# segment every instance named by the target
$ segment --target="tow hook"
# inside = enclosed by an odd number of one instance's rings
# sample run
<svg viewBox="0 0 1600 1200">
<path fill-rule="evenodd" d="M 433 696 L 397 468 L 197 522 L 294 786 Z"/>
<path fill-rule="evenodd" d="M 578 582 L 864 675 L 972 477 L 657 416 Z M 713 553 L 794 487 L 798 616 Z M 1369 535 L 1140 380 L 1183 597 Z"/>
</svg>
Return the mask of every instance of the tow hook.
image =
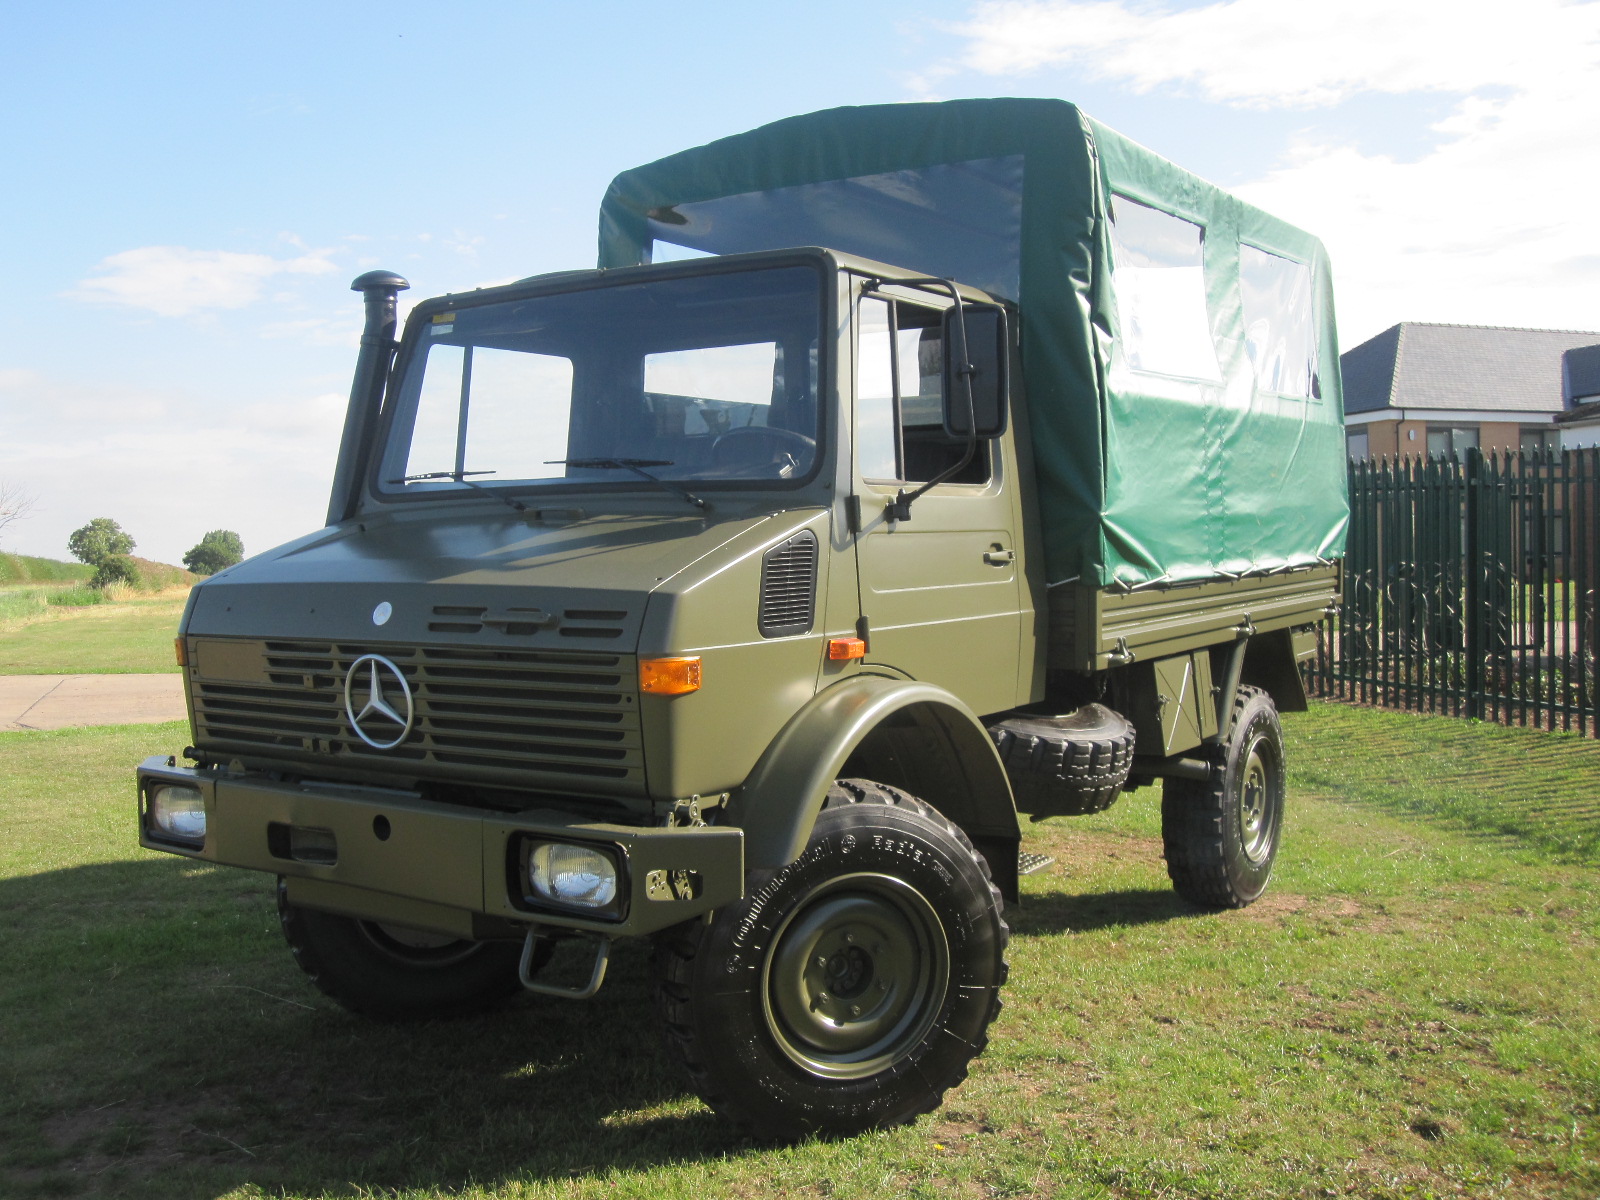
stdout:
<svg viewBox="0 0 1600 1200">
<path fill-rule="evenodd" d="M 556 940 L 555 932 L 543 926 L 535 925 L 528 929 L 519 963 L 519 979 L 525 989 L 534 993 L 576 1000 L 590 999 L 598 992 L 604 980 L 608 964 L 611 939 L 601 935 L 584 932 L 563 932 L 563 936 L 579 937 L 595 942 L 595 958 L 587 986 L 576 987 L 540 982 L 535 978 L 534 960 L 537 941 L 546 939 Z"/>
</svg>

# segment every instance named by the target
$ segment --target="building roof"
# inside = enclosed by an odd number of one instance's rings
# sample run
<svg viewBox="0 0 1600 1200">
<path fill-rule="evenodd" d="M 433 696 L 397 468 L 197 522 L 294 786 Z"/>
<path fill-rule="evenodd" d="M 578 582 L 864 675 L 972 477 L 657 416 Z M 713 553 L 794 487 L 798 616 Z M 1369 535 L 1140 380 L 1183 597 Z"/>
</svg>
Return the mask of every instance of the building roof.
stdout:
<svg viewBox="0 0 1600 1200">
<path fill-rule="evenodd" d="M 1587 427 L 1600 424 L 1600 401 L 1592 401 L 1576 405 L 1556 418 L 1556 424 L 1565 427 Z"/>
<path fill-rule="evenodd" d="M 1554 414 L 1568 407 L 1566 353 L 1579 348 L 1600 350 L 1600 332 L 1517 329 L 1403 322 L 1340 355 L 1347 414 L 1395 409 Z M 1580 360 L 1586 371 L 1588 358 Z"/>
</svg>

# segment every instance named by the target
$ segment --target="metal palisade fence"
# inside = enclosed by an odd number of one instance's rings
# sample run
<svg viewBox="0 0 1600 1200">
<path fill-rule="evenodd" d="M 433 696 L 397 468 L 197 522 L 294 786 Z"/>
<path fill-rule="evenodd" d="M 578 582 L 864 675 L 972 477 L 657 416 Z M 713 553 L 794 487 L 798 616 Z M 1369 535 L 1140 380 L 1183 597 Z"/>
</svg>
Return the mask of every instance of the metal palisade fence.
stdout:
<svg viewBox="0 0 1600 1200">
<path fill-rule="evenodd" d="M 1597 711 L 1597 593 L 1600 589 L 1600 447 L 1549 454 L 1485 454 L 1469 449 L 1464 456 L 1357 461 L 1350 464 L 1351 517 L 1342 606 L 1323 626 L 1308 682 L 1314 694 L 1368 704 L 1600 735 Z"/>
</svg>

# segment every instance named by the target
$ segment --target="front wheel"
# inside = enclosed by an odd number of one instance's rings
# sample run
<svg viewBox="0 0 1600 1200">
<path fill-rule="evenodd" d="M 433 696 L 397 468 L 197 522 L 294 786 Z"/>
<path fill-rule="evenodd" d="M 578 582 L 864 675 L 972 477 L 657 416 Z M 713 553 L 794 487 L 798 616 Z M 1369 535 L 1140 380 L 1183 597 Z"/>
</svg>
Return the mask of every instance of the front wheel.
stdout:
<svg viewBox="0 0 1600 1200">
<path fill-rule="evenodd" d="M 834 784 L 805 851 L 788 866 L 752 877 L 746 898 L 719 911 L 709 925 L 690 923 L 664 936 L 656 958 L 657 994 L 672 1048 L 688 1068 L 701 1097 L 718 1112 L 765 1138 L 790 1139 L 812 1133 L 845 1134 L 903 1123 L 936 1107 L 986 1043 L 988 1027 L 999 1009 L 1008 931 L 986 865 L 963 833 L 923 802 L 895 789 L 857 779 Z"/>
<path fill-rule="evenodd" d="M 1168 873 L 1177 892 L 1192 903 L 1205 908 L 1241 908 L 1257 900 L 1268 885 L 1280 841 L 1286 794 L 1283 741 L 1277 710 L 1270 696 L 1256 687 L 1239 687 L 1220 768 L 1208 782 L 1170 777 L 1163 784 L 1162 830 Z"/>
<path fill-rule="evenodd" d="M 496 1006 L 521 990 L 518 968 L 521 949 L 520 943 L 462 940 L 414 929 L 359 919 L 291 905 L 284 882 L 280 879 L 277 890 L 280 925 L 297 963 L 320 991 L 351 1011 L 380 1020 L 411 1020 L 468 1015 Z"/>
</svg>

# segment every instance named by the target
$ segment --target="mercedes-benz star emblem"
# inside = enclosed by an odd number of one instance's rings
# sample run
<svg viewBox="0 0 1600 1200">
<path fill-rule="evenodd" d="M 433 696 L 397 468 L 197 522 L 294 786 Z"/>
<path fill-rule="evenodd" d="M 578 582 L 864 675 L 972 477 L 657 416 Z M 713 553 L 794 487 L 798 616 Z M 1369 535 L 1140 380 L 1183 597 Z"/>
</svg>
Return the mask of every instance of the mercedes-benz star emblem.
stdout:
<svg viewBox="0 0 1600 1200">
<path fill-rule="evenodd" d="M 410 733 L 414 720 L 414 703 L 412 693 L 403 673 L 393 662 L 379 655 L 369 654 L 356 659 L 347 673 L 344 690 L 345 710 L 352 729 L 361 740 L 375 749 L 388 750 L 400 745 Z"/>
</svg>

